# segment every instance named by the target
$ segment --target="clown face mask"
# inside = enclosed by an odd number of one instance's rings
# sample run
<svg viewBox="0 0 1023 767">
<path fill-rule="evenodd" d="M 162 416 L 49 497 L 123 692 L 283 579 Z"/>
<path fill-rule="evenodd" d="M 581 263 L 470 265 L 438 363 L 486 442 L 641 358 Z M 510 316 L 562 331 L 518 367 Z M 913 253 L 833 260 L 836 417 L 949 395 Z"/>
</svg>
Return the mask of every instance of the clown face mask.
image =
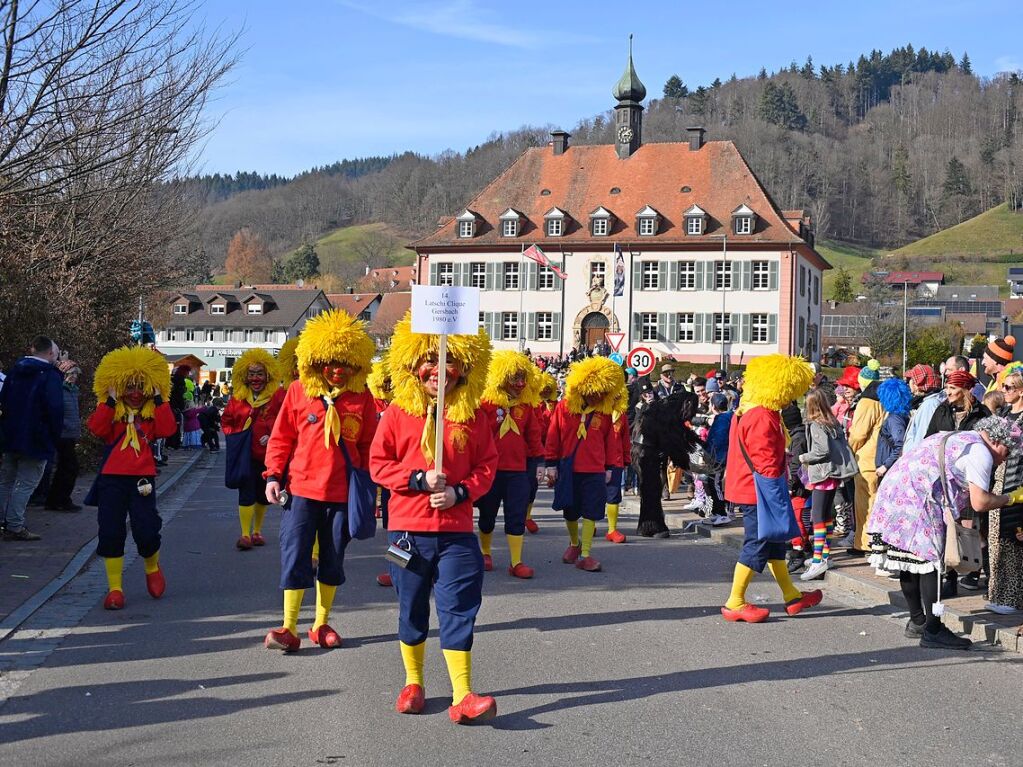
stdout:
<svg viewBox="0 0 1023 767">
<path fill-rule="evenodd" d="M 358 372 L 358 368 L 346 362 L 340 361 L 332 361 L 322 366 L 320 371 L 325 381 L 333 388 L 341 389 L 345 387 L 354 375 Z"/>
<path fill-rule="evenodd" d="M 588 408 L 595 408 L 600 404 L 604 397 L 604 395 L 600 393 L 591 393 L 583 396 L 583 401 Z"/>
<path fill-rule="evenodd" d="M 254 364 L 247 367 L 245 383 L 253 393 L 258 394 L 264 390 L 267 384 L 268 379 L 268 375 L 264 366 L 259 364 Z"/>
<path fill-rule="evenodd" d="M 434 352 L 421 360 L 417 368 L 417 375 L 426 393 L 431 397 L 437 397 L 439 390 L 439 372 L 438 355 Z M 450 394 L 459 383 L 464 373 L 464 366 L 448 354 L 446 368 L 445 395 Z"/>
<path fill-rule="evenodd" d="M 511 401 L 517 401 L 521 396 L 526 386 L 526 374 L 520 370 L 515 375 L 504 382 L 502 388 Z"/>
<path fill-rule="evenodd" d="M 132 381 L 127 384 L 121 398 L 124 403 L 130 408 L 134 410 L 139 410 L 148 398 L 144 390 L 143 384 L 138 381 Z"/>
</svg>

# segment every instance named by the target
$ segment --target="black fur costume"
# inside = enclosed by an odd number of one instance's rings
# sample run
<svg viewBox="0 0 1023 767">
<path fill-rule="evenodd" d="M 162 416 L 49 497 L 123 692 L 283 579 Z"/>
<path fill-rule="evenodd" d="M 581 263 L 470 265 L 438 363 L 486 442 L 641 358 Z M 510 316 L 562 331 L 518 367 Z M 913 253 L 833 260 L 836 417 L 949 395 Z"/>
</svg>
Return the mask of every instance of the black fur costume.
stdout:
<svg viewBox="0 0 1023 767">
<path fill-rule="evenodd" d="M 697 396 L 687 391 L 681 391 L 653 402 L 638 415 L 641 441 L 633 444 L 633 465 L 637 470 L 640 496 L 640 511 L 637 534 L 648 537 L 668 532 L 661 501 L 662 487 L 661 465 L 664 458 L 670 458 L 674 465 L 683 469 L 689 469 L 689 453 L 697 442 L 696 434 L 685 425 L 696 413 L 698 402 Z"/>
</svg>

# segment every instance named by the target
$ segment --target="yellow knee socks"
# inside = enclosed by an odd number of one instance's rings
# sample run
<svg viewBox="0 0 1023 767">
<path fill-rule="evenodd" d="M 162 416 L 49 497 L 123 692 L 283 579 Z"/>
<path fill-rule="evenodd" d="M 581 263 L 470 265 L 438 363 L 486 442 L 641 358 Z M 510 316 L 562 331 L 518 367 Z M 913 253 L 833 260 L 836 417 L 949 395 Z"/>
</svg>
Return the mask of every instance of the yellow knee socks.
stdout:
<svg viewBox="0 0 1023 767">
<path fill-rule="evenodd" d="M 581 556 L 585 558 L 589 556 L 595 531 L 595 523 L 593 520 L 585 519 L 582 522 L 581 551 Z"/>
<path fill-rule="evenodd" d="M 255 509 L 254 505 L 239 505 L 239 516 L 241 527 L 241 532 L 242 536 L 249 536 L 251 533 L 252 523 Z"/>
<path fill-rule="evenodd" d="M 522 562 L 523 535 L 510 535 L 506 535 L 510 556 L 510 565 L 513 567 Z"/>
<path fill-rule="evenodd" d="M 532 513 L 533 505 L 531 502 L 529 505 L 528 503 L 526 517 L 527 520 L 532 518 Z"/>
<path fill-rule="evenodd" d="M 444 649 L 443 652 L 451 681 L 453 705 L 458 705 L 471 691 L 471 652 Z"/>
<path fill-rule="evenodd" d="M 492 532 L 488 533 L 480 532 L 479 536 L 481 551 L 483 554 L 488 556 L 492 554 L 492 542 L 493 534 Z"/>
<path fill-rule="evenodd" d="M 423 672 L 425 653 L 425 641 L 416 645 L 409 645 L 399 641 L 402 659 L 406 675 L 405 685 L 415 685 L 424 686 L 424 676 Z"/>
<path fill-rule="evenodd" d="M 755 575 L 755 571 L 738 562 L 735 567 L 733 578 L 733 582 L 730 596 L 725 605 L 726 609 L 735 610 L 741 609 L 746 604 L 745 599 L 745 594 L 748 587 Z"/>
<path fill-rule="evenodd" d="M 258 503 L 253 505 L 254 512 L 253 523 L 252 527 L 253 533 L 260 533 L 267 508 L 267 506 L 260 503 Z"/>
<path fill-rule="evenodd" d="M 152 574 L 159 570 L 159 551 L 144 559 L 144 569 L 146 574 Z"/>
<path fill-rule="evenodd" d="M 298 633 L 297 628 L 298 619 L 304 593 L 304 589 L 286 589 L 284 592 L 284 627 L 297 636 Z"/>
<path fill-rule="evenodd" d="M 316 586 L 316 611 L 315 620 L 313 628 L 314 631 L 323 625 L 328 623 L 329 615 L 337 590 L 337 586 L 333 586 L 317 581 Z"/>
<path fill-rule="evenodd" d="M 567 521 L 565 522 L 570 538 L 570 544 L 573 546 L 579 546 L 579 525 L 577 520 L 575 521 Z"/>
<path fill-rule="evenodd" d="M 794 585 L 784 560 L 768 560 L 767 565 L 771 573 L 782 590 L 783 598 L 786 603 L 800 599 L 802 595 L 799 589 Z"/>
<path fill-rule="evenodd" d="M 314 537 L 314 541 L 312 551 L 312 559 L 315 566 L 319 559 L 319 547 L 318 534 Z"/>
<path fill-rule="evenodd" d="M 608 521 L 608 532 L 616 531 L 619 512 L 619 504 L 614 504 L 608 503 L 606 506 L 606 513 Z"/>
<path fill-rule="evenodd" d="M 123 586 L 122 579 L 124 556 L 119 557 L 108 557 L 104 559 L 109 591 L 123 591 Z"/>
</svg>

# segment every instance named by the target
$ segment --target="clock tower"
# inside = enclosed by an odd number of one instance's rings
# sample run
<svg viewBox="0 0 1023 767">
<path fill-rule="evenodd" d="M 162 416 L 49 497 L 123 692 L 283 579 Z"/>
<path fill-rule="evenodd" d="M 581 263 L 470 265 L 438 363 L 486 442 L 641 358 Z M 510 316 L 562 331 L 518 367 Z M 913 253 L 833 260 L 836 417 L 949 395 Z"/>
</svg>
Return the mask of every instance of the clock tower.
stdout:
<svg viewBox="0 0 1023 767">
<path fill-rule="evenodd" d="M 614 137 L 617 155 L 621 159 L 626 159 L 636 152 L 641 144 L 642 115 L 643 107 L 640 102 L 646 97 L 646 88 L 638 77 L 633 64 L 632 51 L 632 34 L 629 38 L 629 56 L 626 70 L 612 91 L 613 96 L 618 102 L 614 109 L 615 113 Z"/>
</svg>

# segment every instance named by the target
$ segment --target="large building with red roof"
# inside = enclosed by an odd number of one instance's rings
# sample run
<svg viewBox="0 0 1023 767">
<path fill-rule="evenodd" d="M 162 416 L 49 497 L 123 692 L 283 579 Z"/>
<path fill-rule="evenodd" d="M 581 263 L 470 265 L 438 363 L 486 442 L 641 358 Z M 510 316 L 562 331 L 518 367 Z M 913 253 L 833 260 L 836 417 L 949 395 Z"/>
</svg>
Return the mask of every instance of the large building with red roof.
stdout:
<svg viewBox="0 0 1023 767">
<path fill-rule="evenodd" d="M 705 141 L 703 128 L 689 128 L 686 142 L 643 144 L 641 103 L 647 92 L 634 71 L 631 55 L 626 72 L 615 88 L 615 145 L 571 146 L 566 131 L 554 131 L 550 145 L 529 149 L 436 231 L 410 245 L 418 255 L 418 272 L 428 284 L 478 287 L 482 290 L 480 319 L 499 348 L 527 348 L 538 354 L 566 352 L 575 347 L 591 347 L 609 332 L 625 333 L 623 351 L 643 345 L 662 355 L 700 362 L 738 361 L 771 352 L 800 353 L 819 360 L 823 271 L 831 267 L 814 248 L 810 217 L 804 210 L 779 210 L 731 141 Z M 565 280 L 521 254 L 534 244 L 567 275 Z"/>
</svg>

